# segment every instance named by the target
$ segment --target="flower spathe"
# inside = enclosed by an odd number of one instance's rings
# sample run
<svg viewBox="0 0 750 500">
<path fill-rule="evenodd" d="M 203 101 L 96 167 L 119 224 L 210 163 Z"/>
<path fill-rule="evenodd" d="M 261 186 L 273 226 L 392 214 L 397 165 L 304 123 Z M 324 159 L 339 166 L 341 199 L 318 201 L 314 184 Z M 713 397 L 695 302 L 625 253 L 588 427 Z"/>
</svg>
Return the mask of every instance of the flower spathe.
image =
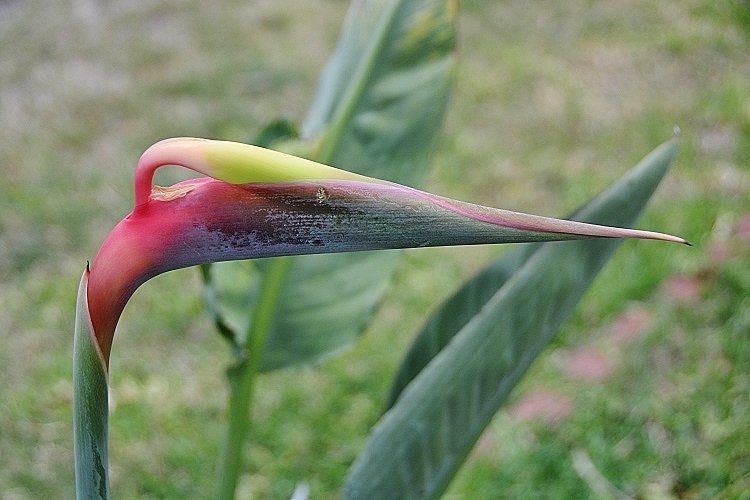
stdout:
<svg viewBox="0 0 750 500">
<path fill-rule="evenodd" d="M 523 214 L 459 202 L 381 180 L 370 178 L 278 152 L 239 143 L 189 138 L 176 138 L 158 142 L 144 153 L 136 168 L 135 209 L 113 229 L 104 242 L 91 267 L 87 296 L 91 325 L 104 362 L 107 366 L 116 324 L 125 305 L 136 288 L 152 277 L 167 271 L 209 262 L 287 255 L 431 246 L 558 240 L 586 237 L 629 237 L 658 239 L 686 243 L 681 238 L 652 232 L 608 227 Z M 167 188 L 152 187 L 153 172 L 162 165 L 179 165 L 209 176 L 183 182 Z"/>
</svg>

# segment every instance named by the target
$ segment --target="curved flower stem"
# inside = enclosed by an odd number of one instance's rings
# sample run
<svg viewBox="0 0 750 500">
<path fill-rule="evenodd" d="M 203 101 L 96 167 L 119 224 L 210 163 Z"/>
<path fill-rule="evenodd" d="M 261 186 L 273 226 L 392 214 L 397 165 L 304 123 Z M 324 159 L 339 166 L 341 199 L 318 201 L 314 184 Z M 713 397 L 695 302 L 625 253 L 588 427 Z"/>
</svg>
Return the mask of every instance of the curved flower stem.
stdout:
<svg viewBox="0 0 750 500">
<path fill-rule="evenodd" d="M 244 357 L 227 371 L 229 390 L 228 426 L 218 470 L 217 499 L 229 500 L 234 498 L 242 467 L 242 452 L 251 421 L 251 411 L 255 380 L 258 373 L 267 336 L 270 329 L 275 309 L 288 267 L 291 261 L 289 257 L 279 257 L 270 260 L 264 279 L 245 346 Z"/>
</svg>

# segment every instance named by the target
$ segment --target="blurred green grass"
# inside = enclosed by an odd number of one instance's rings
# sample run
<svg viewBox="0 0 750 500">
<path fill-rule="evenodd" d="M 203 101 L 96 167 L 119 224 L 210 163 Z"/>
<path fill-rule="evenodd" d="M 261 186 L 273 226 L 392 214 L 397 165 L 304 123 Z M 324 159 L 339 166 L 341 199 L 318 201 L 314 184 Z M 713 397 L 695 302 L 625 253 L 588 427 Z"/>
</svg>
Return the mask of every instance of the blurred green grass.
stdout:
<svg viewBox="0 0 750 500">
<path fill-rule="evenodd" d="M 564 329 L 515 394 L 516 402 L 538 389 L 556 390 L 575 404 L 563 420 L 522 419 L 507 411 L 500 412 L 446 496 L 460 498 L 595 496 L 591 482 L 575 468 L 572 452 L 582 450 L 609 483 L 627 495 L 648 498 L 716 497 L 742 498 L 750 489 L 750 151 L 750 4 L 742 0 L 724 2 L 632 0 L 627 2 L 461 2 L 459 19 L 460 69 L 456 89 L 426 189 L 479 203 L 551 215 L 566 213 L 621 174 L 679 125 L 683 133 L 682 153 L 639 226 L 682 234 L 696 245 L 691 249 L 649 242 L 626 242 Z M 108 230 L 131 209 L 134 162 L 148 145 L 169 135 L 192 135 L 247 141 L 261 125 L 279 116 L 301 119 L 312 96 L 318 75 L 332 49 L 348 3 L 341 0 L 313 2 L 153 0 L 73 1 L 10 0 L 0 3 L 0 332 L 0 498 L 72 497 L 71 350 L 75 290 L 86 259 L 91 259 Z M 210 497 L 225 411 L 223 371 L 231 357 L 202 311 L 198 273 L 189 269 L 156 278 L 136 294 L 119 327 L 112 359 L 111 474 L 113 495 L 125 498 Z M 502 248 L 410 250 L 372 325 L 357 347 L 319 368 L 270 374 L 260 380 L 241 498 L 250 490 L 259 498 L 288 498 L 298 481 L 309 481 L 314 498 L 335 497 L 347 468 L 377 417 L 389 377 L 425 314 Z M 582 346 L 594 347 L 611 362 L 611 375 L 600 381 L 570 380 L 565 353 Z M 628 344 L 614 341 L 617 319 L 633 308 L 646 313 L 650 324 Z M 674 275 L 697 287 L 697 294 L 681 297 L 664 284 Z M 177 174 L 168 171 L 160 180 L 168 184 Z"/>
</svg>

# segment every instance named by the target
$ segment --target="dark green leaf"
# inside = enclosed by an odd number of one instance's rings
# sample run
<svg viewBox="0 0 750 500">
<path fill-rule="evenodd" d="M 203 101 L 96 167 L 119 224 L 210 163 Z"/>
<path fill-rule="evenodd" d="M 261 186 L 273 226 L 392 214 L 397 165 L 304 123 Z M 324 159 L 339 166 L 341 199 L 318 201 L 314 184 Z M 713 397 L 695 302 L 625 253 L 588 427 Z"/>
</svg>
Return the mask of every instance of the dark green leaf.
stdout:
<svg viewBox="0 0 750 500">
<path fill-rule="evenodd" d="M 363 276 L 389 273 L 395 261 L 391 252 L 361 252 L 357 253 L 320 255 L 315 259 L 290 258 L 290 268 L 285 277 L 281 292 L 282 299 L 277 302 L 260 369 L 266 371 L 301 363 L 313 363 L 351 343 L 353 337 L 362 329 L 387 284 L 387 280 L 350 280 L 351 273 L 357 272 Z M 229 336 L 238 357 L 242 356 L 247 334 L 250 330 L 253 307 L 258 296 L 264 269 L 276 259 L 262 259 L 253 261 L 235 261 L 211 265 L 209 269 L 212 286 L 206 288 L 206 304 L 220 330 Z"/>
<path fill-rule="evenodd" d="M 272 146 L 319 161 L 363 174 L 409 185 L 421 184 L 443 119 L 453 81 L 455 54 L 454 12 L 449 2 L 429 0 L 373 0 L 353 3 L 334 54 L 323 72 L 316 96 L 301 130 L 304 142 L 269 142 Z M 293 257 L 277 302 L 267 339 L 262 368 L 269 369 L 300 363 L 312 363 L 353 342 L 367 323 L 398 262 L 399 252 Z M 229 280 L 239 266 L 255 264 L 220 263 L 212 267 L 232 266 L 229 272 L 212 273 L 207 296 L 215 298 L 213 316 L 219 328 L 250 328 L 256 289 L 243 293 L 231 284 L 217 281 L 219 274 Z M 227 334 L 228 338 L 245 339 L 248 330 Z M 272 138 L 284 139 L 286 132 Z"/>
<path fill-rule="evenodd" d="M 533 248 L 529 255 L 515 254 L 508 268 L 501 265 L 458 293 L 461 297 L 450 300 L 447 307 L 455 307 L 464 300 L 472 306 L 455 309 L 461 317 L 455 320 L 431 326 L 426 339 L 420 341 L 428 351 L 423 361 L 417 360 L 404 377 L 413 380 L 399 393 L 396 389 L 390 398 L 396 401 L 376 426 L 349 472 L 345 485 L 345 498 L 435 498 L 443 492 L 486 426 L 510 392 L 571 312 L 600 269 L 619 245 L 618 240 L 585 240 L 576 242 L 543 243 Z M 585 206 L 577 215 L 579 220 L 628 227 L 635 222 L 662 178 L 676 153 L 677 143 L 673 140 L 656 149 L 620 180 Z M 492 272 L 500 280 L 494 293 L 490 279 Z M 506 276 L 511 267 L 518 267 L 511 277 Z M 441 311 L 439 315 L 447 318 L 451 311 Z"/>
<path fill-rule="evenodd" d="M 362 253 L 331 254 L 321 255 L 314 259 L 292 259 L 291 267 L 282 288 L 281 299 L 277 304 L 275 319 L 266 342 L 261 368 L 265 371 L 302 363 L 316 362 L 348 345 L 364 327 L 372 311 L 377 304 L 387 284 L 382 274 L 389 275 L 394 262 L 392 252 L 366 252 Z M 363 279 L 352 279 L 353 274 Z"/>
<path fill-rule="evenodd" d="M 316 160 L 341 168 L 411 186 L 421 183 L 440 127 L 453 83 L 455 63 L 455 15 L 453 3 L 445 0 L 372 0 L 352 3 L 335 52 L 323 72 L 317 93 L 307 118 L 301 128 L 301 137 L 321 143 Z"/>
<path fill-rule="evenodd" d="M 205 285 L 204 290 L 204 304 L 207 311 L 213 320 L 220 334 L 226 338 L 232 346 L 236 356 L 243 357 L 251 320 L 250 313 L 258 297 L 262 274 L 254 260 L 233 261 L 201 266 Z"/>
<path fill-rule="evenodd" d="M 297 126 L 291 121 L 286 119 L 278 119 L 265 126 L 255 138 L 253 142 L 255 145 L 268 148 L 273 146 L 274 143 L 284 140 L 296 139 L 298 136 Z"/>
<path fill-rule="evenodd" d="M 443 303 L 427 321 L 399 366 L 386 399 L 384 412 L 393 406 L 403 390 L 422 370 L 480 310 L 530 256 L 539 249 L 541 243 L 528 243 L 511 249 L 463 285 L 461 289 Z"/>
</svg>

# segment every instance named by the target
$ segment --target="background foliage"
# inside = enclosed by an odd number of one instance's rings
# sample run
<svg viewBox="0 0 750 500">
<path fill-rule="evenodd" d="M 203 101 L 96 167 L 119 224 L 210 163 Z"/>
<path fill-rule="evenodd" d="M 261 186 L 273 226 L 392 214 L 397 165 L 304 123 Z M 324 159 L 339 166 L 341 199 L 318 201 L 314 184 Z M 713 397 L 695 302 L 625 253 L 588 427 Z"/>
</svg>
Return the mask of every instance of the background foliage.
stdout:
<svg viewBox="0 0 750 500">
<path fill-rule="evenodd" d="M 625 243 L 585 298 L 571 321 L 515 394 L 514 403 L 498 415 L 449 490 L 448 496 L 526 495 L 544 491 L 568 497 L 612 486 L 629 495 L 685 497 L 693 494 L 735 497 L 749 488 L 750 375 L 750 34 L 746 2 L 632 0 L 628 2 L 460 2 L 458 83 L 425 188 L 457 198 L 548 215 L 564 214 L 615 178 L 680 125 L 684 135 L 680 156 L 639 226 L 673 231 L 696 243 L 693 251 L 644 241 Z M 72 495 L 70 351 L 75 291 L 83 264 L 132 204 L 132 171 L 139 153 L 167 135 L 194 135 L 245 141 L 273 116 L 300 119 L 312 97 L 321 65 L 329 58 L 348 2 L 225 1 L 209 4 L 189 0 L 75 1 L 6 0 L 0 3 L 0 332 L 0 491 L 4 499 Z M 231 357 L 202 310 L 199 272 L 184 271 L 161 276 L 138 292 L 120 324 L 111 372 L 113 402 L 111 472 L 113 495 L 125 497 L 210 496 L 226 401 L 222 370 Z M 287 498 L 298 481 L 309 480 L 314 497 L 334 496 L 381 408 L 393 370 L 426 312 L 503 248 L 409 250 L 370 330 L 353 350 L 317 369 L 272 374 L 259 379 L 253 434 L 246 450 L 253 491 L 262 497 Z"/>
</svg>

